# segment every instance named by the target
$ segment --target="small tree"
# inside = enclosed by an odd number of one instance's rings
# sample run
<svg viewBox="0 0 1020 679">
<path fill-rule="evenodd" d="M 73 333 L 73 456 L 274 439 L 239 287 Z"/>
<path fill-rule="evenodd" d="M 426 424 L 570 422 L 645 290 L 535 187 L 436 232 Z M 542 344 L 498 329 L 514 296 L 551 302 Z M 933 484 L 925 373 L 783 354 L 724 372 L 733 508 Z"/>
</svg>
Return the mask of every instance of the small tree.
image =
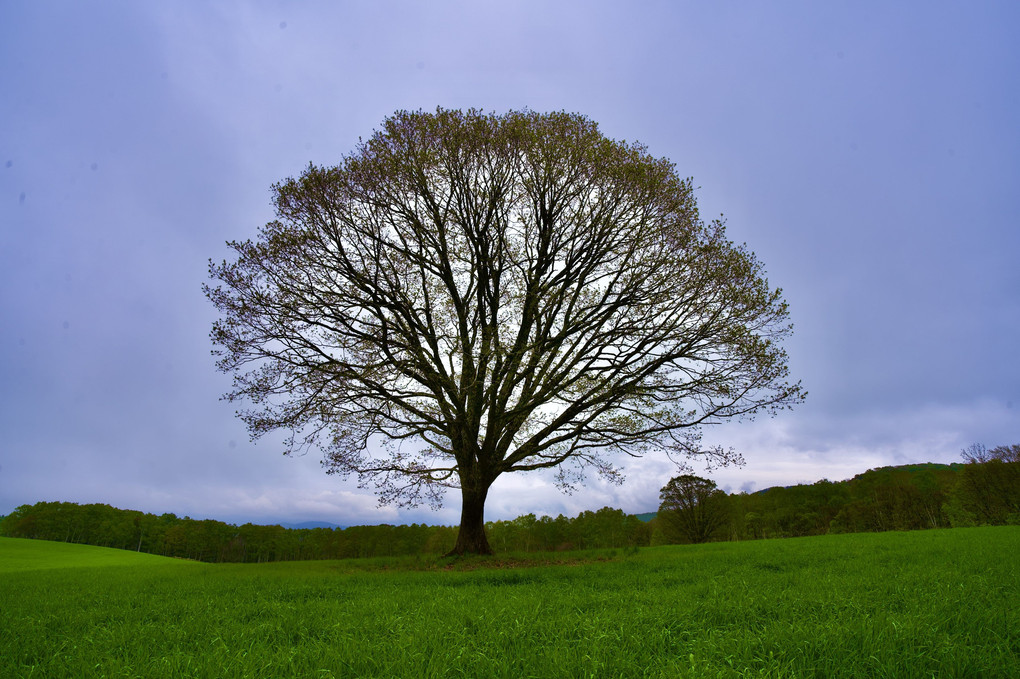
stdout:
<svg viewBox="0 0 1020 679">
<path fill-rule="evenodd" d="M 209 266 L 218 286 L 204 288 L 222 317 L 211 330 L 220 369 L 236 377 L 228 398 L 253 404 L 240 412 L 254 439 L 279 428 L 290 432 L 286 452 L 321 447 L 327 471 L 375 483 L 384 502 L 439 504 L 445 488 L 459 488 L 463 505 L 455 552 L 491 553 L 484 531 L 484 505 L 490 486 L 501 474 L 557 467 L 561 484 L 569 488 L 587 466 L 619 482 L 611 453 L 637 456 L 653 450 L 732 461 L 731 452 L 699 448 L 700 426 L 789 407 L 804 397 L 799 384 L 787 384 L 787 358 L 779 343 L 792 331 L 780 291 L 770 288 L 753 253 L 726 240 L 723 223 L 700 221 L 690 181 L 680 179 L 669 161 L 652 158 L 642 146 L 609 140 L 583 115 L 521 111 L 501 115 L 441 110 L 434 114 L 398 112 L 336 167 L 316 167 L 273 187 L 278 219 L 264 226 L 257 241 L 231 242 L 237 260 Z"/>
<path fill-rule="evenodd" d="M 658 515 L 666 541 L 675 542 L 704 543 L 716 536 L 726 524 L 728 517 L 727 496 L 723 491 L 717 490 L 716 482 L 693 475 L 683 475 L 672 478 L 661 490 Z"/>
<path fill-rule="evenodd" d="M 1020 523 L 1020 444 L 999 446 L 990 450 L 979 444 L 974 444 L 962 452 L 962 457 L 967 461 L 960 473 L 958 482 L 946 507 L 956 525 L 965 525 L 971 522 L 996 525 L 1007 523 Z"/>
<path fill-rule="evenodd" d="M 986 463 L 992 461 L 998 461 L 1004 463 L 1016 463 L 1020 462 L 1020 444 L 1006 445 L 998 446 L 990 450 L 981 444 L 973 444 L 961 452 L 961 457 L 968 463 Z"/>
</svg>

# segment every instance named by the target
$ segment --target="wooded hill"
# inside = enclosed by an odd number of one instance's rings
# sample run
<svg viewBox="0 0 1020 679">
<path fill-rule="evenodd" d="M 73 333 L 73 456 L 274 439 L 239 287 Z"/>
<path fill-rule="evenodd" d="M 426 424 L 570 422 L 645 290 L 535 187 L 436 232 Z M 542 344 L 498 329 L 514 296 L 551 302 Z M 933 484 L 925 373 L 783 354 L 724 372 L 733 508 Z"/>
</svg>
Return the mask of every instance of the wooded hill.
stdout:
<svg viewBox="0 0 1020 679">
<path fill-rule="evenodd" d="M 759 492 L 727 495 L 717 510 L 727 515 L 713 539 L 734 540 L 789 537 L 841 532 L 863 532 L 985 525 L 1020 524 L 1020 462 L 991 459 L 960 464 L 922 464 L 874 469 L 842 482 L 823 480 L 813 484 L 770 488 Z M 196 520 L 171 514 L 156 515 L 97 504 L 42 502 L 19 507 L 0 522 L 0 535 L 82 543 L 213 562 L 249 562 L 345 558 L 447 553 L 456 539 L 456 527 L 417 525 L 298 529 L 248 524 L 238 526 L 213 520 Z M 560 549 L 618 548 L 683 541 L 682 537 L 671 535 L 659 517 L 648 522 L 608 506 L 595 512 L 586 511 L 573 518 L 526 515 L 512 520 L 486 523 L 490 545 L 498 551 L 550 551 Z"/>
</svg>

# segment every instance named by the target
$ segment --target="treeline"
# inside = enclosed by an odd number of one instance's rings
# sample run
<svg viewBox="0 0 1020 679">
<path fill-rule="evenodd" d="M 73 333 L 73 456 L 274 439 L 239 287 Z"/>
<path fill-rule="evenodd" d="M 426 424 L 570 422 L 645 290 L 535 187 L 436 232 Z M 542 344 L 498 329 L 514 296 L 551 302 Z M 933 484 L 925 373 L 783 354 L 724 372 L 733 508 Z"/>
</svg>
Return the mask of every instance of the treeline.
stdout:
<svg viewBox="0 0 1020 679">
<path fill-rule="evenodd" d="M 728 495 L 717 490 L 711 481 L 705 497 L 711 497 L 711 540 L 739 540 L 805 536 L 832 533 L 890 531 L 982 525 L 1020 524 L 1020 445 L 989 450 L 972 445 L 961 464 L 924 464 L 874 469 L 846 481 L 770 488 L 759 492 Z M 0 535 L 81 543 L 212 562 L 255 562 L 446 554 L 456 542 L 456 527 L 418 524 L 296 529 L 250 524 L 241 525 L 118 509 L 107 505 L 42 502 L 19 507 L 0 521 Z M 489 542 L 497 552 L 634 547 L 692 541 L 672 528 L 662 513 L 649 522 L 607 507 L 571 518 L 528 515 L 485 524 Z"/>
<path fill-rule="evenodd" d="M 42 502 L 19 507 L 0 522 L 0 535 L 77 543 L 133 550 L 153 554 L 211 562 L 253 562 L 357 558 L 425 554 L 441 555 L 451 551 L 456 539 L 456 527 L 417 524 L 297 529 L 249 524 L 239 526 L 213 520 L 199 520 L 168 514 L 156 515 L 99 504 L 80 504 L 61 502 Z M 614 548 L 649 544 L 650 526 L 637 518 L 607 507 L 594 512 L 586 511 L 576 517 L 537 518 L 532 514 L 509 521 L 490 522 L 486 526 L 490 542 L 499 551 L 550 551 L 560 549 Z"/>
<path fill-rule="evenodd" d="M 873 532 L 987 525 L 1020 524 L 1020 446 L 1004 446 L 988 450 L 976 444 L 964 451 L 965 464 L 921 464 L 873 469 L 841 483 L 823 480 L 813 484 L 770 488 L 756 493 L 714 494 L 710 500 L 715 517 L 723 520 L 713 522 L 711 540 L 738 540 L 790 537 L 853 532 Z M 682 529 L 670 525 L 660 513 L 653 526 L 652 544 L 691 542 Z"/>
<path fill-rule="evenodd" d="M 962 524 L 949 520 L 953 513 L 945 508 L 952 501 L 964 465 L 923 464 L 874 469 L 842 482 L 820 481 L 813 484 L 771 488 L 757 493 L 727 496 L 728 521 L 723 527 L 723 538 L 735 540 L 806 536 L 830 533 L 875 532 L 949 527 Z"/>
</svg>

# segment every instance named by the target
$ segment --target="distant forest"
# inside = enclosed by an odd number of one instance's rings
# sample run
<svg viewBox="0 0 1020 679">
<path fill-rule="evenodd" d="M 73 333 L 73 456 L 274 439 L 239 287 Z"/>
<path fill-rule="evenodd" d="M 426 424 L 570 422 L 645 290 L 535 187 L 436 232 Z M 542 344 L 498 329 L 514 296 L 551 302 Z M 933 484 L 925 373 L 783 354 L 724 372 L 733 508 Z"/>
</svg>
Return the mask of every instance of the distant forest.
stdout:
<svg viewBox="0 0 1020 679">
<path fill-rule="evenodd" d="M 979 455 L 959 464 L 922 464 L 874 469 L 842 482 L 823 480 L 813 484 L 771 488 L 753 493 L 729 494 L 712 509 L 725 515 L 713 540 L 765 539 L 838 533 L 925 529 L 982 525 L 1020 524 L 1020 461 Z M 213 520 L 197 520 L 170 514 L 157 515 L 96 504 L 42 502 L 20 507 L 0 521 L 0 535 L 97 545 L 210 562 L 253 562 L 444 554 L 451 549 L 456 538 L 456 527 L 417 524 L 292 529 L 248 523 L 238 526 Z M 653 515 L 634 516 L 606 507 L 594 512 L 588 510 L 573 518 L 527 515 L 511 520 L 486 523 L 489 542 L 497 552 L 638 547 L 684 541 L 682 537 L 671 533 L 660 517 Z"/>
</svg>

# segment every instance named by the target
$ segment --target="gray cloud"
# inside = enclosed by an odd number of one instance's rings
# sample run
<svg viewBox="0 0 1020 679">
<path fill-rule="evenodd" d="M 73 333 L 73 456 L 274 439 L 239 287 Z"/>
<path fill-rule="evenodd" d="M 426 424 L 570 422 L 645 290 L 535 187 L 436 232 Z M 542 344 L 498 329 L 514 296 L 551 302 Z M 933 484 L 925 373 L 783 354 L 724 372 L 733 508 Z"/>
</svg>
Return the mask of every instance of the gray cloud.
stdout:
<svg viewBox="0 0 1020 679">
<path fill-rule="evenodd" d="M 380 4 L 163 6 L 111 3 L 53 13 L 31 3 L 0 9 L 3 146 L 0 188 L 0 513 L 37 500 L 72 500 L 234 520 L 325 520 L 343 523 L 457 520 L 456 497 L 442 513 L 378 509 L 371 492 L 323 475 L 315 455 L 289 460 L 271 440 L 253 447 L 230 405 L 217 400 L 229 381 L 214 371 L 207 335 L 214 313 L 200 292 L 208 260 L 229 256 L 224 240 L 251 237 L 271 216 L 268 187 L 311 162 L 333 164 L 397 108 L 458 107 L 581 111 L 598 121 L 609 136 L 643 141 L 694 179 L 704 216 L 726 212 L 731 237 L 755 250 L 790 303 L 797 332 L 788 346 L 792 371 L 810 392 L 807 404 L 774 420 L 722 426 L 706 433 L 706 442 L 732 446 L 746 455 L 747 467 L 711 472 L 720 485 L 735 490 L 853 475 L 873 466 L 928 460 L 951 461 L 971 442 L 1013 443 L 1020 428 L 1020 364 L 1013 358 L 1020 322 L 1018 165 L 1020 134 L 1016 126 L 1018 57 L 1013 6 L 882 8 L 877 13 L 830 7 L 755 7 L 727 13 L 716 8 L 608 3 L 405 5 L 398 14 Z M 633 511 L 651 509 L 674 468 L 662 458 L 628 463 L 628 482 L 618 488 L 595 480 L 574 496 L 559 495 L 547 474 L 501 479 L 490 496 L 489 517 L 568 513 L 610 505 Z"/>
</svg>

